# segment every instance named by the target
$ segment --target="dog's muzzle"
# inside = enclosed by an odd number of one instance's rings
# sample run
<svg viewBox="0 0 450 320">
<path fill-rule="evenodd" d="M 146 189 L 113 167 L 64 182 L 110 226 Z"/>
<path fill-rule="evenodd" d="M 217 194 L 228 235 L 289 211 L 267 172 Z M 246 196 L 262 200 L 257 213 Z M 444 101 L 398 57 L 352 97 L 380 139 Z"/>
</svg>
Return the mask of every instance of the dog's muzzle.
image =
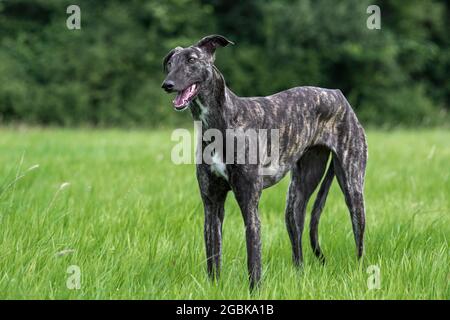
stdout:
<svg viewBox="0 0 450 320">
<path fill-rule="evenodd" d="M 164 81 L 161 87 L 167 92 L 169 92 L 167 93 L 173 92 L 174 85 L 175 85 L 173 81 L 169 80 L 165 80 L 167 81 Z"/>
</svg>

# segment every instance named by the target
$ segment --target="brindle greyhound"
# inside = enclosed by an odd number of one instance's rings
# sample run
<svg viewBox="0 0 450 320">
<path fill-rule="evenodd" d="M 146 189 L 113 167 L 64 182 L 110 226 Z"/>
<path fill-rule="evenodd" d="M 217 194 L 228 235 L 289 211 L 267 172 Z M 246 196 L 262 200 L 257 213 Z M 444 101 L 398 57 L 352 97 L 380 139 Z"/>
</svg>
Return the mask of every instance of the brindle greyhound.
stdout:
<svg viewBox="0 0 450 320">
<path fill-rule="evenodd" d="M 261 277 L 261 257 L 260 220 L 258 214 L 258 205 L 262 190 L 275 184 L 290 170 L 292 179 L 289 186 L 285 216 L 287 228 L 292 245 L 293 262 L 300 266 L 303 260 L 301 242 L 307 202 L 324 175 L 330 154 L 332 159 L 321 185 L 313 207 L 310 225 L 310 240 L 315 255 L 323 262 L 324 258 L 318 242 L 318 228 L 319 220 L 332 180 L 336 176 L 350 213 L 358 259 L 363 255 L 363 238 L 365 226 L 365 212 L 363 194 L 364 180 L 367 157 L 367 145 L 364 131 L 350 105 L 341 91 L 314 87 L 297 87 L 265 97 L 238 97 L 227 87 L 223 76 L 214 65 L 214 53 L 216 48 L 234 44 L 221 35 L 211 35 L 202 39 L 196 44 L 187 48 L 178 47 L 170 51 L 162 63 L 167 76 L 162 86 L 167 92 L 178 92 L 173 102 L 175 110 L 183 110 L 190 107 L 194 120 L 202 120 L 204 126 L 217 129 L 224 133 L 226 129 L 279 129 L 279 167 L 271 177 L 259 174 L 260 164 L 221 164 L 221 170 L 205 163 L 197 164 L 197 176 L 205 213 L 204 236 L 206 244 L 207 270 L 211 278 L 217 278 L 220 272 L 222 239 L 222 225 L 224 217 L 224 204 L 228 191 L 232 190 L 242 213 L 245 224 L 250 287 L 254 289 Z M 204 142 L 198 147 L 205 148 Z"/>
</svg>

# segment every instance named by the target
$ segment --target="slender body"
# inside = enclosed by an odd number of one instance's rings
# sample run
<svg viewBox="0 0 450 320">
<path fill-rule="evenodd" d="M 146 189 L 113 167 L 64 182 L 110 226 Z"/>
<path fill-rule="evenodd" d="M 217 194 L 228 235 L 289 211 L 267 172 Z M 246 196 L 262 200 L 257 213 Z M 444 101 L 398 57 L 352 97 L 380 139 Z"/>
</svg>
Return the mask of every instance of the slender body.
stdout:
<svg viewBox="0 0 450 320">
<path fill-rule="evenodd" d="M 279 156 L 277 164 L 269 174 L 260 174 L 263 163 L 224 163 L 222 157 L 210 163 L 197 164 L 197 176 L 204 208 L 205 220 L 204 231 L 208 273 L 213 278 L 219 275 L 221 262 L 222 234 L 222 225 L 224 217 L 224 204 L 228 191 L 233 192 L 241 210 L 246 230 L 248 269 L 251 288 L 257 285 L 261 277 L 261 247 L 258 205 L 262 190 L 277 183 L 290 171 L 291 176 L 286 205 L 285 220 L 292 246 L 293 261 L 297 265 L 302 264 L 302 236 L 307 202 L 323 178 L 313 209 L 310 227 L 310 239 L 315 255 L 325 261 L 318 240 L 318 228 L 319 220 L 332 180 L 336 176 L 349 210 L 359 258 L 362 254 L 365 219 L 363 191 L 365 170 L 367 158 L 367 146 L 364 131 L 351 107 L 341 91 L 312 87 L 297 87 L 264 97 L 238 97 L 227 87 L 223 76 L 213 64 L 215 48 L 232 43 L 221 36 L 208 36 L 190 48 L 177 48 L 171 51 L 163 62 L 168 74 L 162 86 L 167 90 L 179 92 L 173 103 L 176 109 L 190 108 L 194 119 L 202 122 L 204 129 L 213 128 L 222 132 L 225 138 L 227 129 L 243 130 L 278 129 L 278 140 Z M 206 140 L 199 147 L 203 149 L 208 145 Z M 221 153 L 226 155 L 226 143 Z M 331 155 L 331 160 L 327 171 L 327 164 Z"/>
</svg>

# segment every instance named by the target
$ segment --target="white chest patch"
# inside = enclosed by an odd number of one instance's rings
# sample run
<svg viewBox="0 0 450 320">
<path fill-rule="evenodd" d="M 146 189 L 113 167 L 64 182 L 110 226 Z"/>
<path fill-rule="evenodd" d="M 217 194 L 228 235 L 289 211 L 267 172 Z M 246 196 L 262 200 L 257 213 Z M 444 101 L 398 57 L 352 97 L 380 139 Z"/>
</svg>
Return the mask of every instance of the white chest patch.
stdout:
<svg viewBox="0 0 450 320">
<path fill-rule="evenodd" d="M 268 167 L 262 168 L 264 175 L 275 176 L 280 173 L 280 167 L 278 165 L 270 164 L 270 166 Z"/>
<path fill-rule="evenodd" d="M 210 166 L 212 172 L 216 175 L 223 178 L 228 181 L 228 176 L 226 170 L 226 166 L 217 154 L 215 153 L 211 159 L 212 160 L 212 164 Z"/>
<path fill-rule="evenodd" d="M 197 99 L 197 103 L 200 109 L 199 119 L 201 120 L 204 125 L 208 124 L 207 123 L 207 120 L 208 108 L 204 106 L 200 100 L 201 99 Z"/>
</svg>

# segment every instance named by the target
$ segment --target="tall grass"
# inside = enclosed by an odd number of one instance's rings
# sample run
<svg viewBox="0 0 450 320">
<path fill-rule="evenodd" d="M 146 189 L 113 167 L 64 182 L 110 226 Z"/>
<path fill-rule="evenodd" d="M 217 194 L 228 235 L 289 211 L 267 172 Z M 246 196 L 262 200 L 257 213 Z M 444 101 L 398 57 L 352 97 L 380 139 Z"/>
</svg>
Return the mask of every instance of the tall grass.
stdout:
<svg viewBox="0 0 450 320">
<path fill-rule="evenodd" d="M 284 209 L 288 178 L 264 192 L 260 205 L 263 245 L 263 282 L 260 290 L 251 295 L 248 290 L 243 220 L 231 193 L 227 201 L 224 227 L 223 272 L 219 283 L 211 283 L 206 276 L 203 237 L 203 214 L 193 165 L 175 166 L 170 159 L 171 143 L 169 131 L 146 131 L 39 129 L 12 129 L 2 128 L 0 135 L 0 298 L 107 299 L 111 298 L 152 299 L 227 299 L 231 298 L 318 299 L 326 298 L 347 299 L 449 299 L 450 256 L 449 251 L 450 221 L 450 132 L 441 130 L 417 131 L 368 132 L 369 160 L 366 183 L 367 226 L 365 256 L 361 264 L 357 262 L 349 215 L 337 183 L 333 184 L 320 225 L 320 239 L 328 263 L 323 267 L 312 255 L 306 228 L 303 240 L 305 263 L 300 271 L 292 265 L 290 244 L 284 222 Z M 81 290 L 72 290 L 67 287 L 68 268 L 73 265 L 79 266 L 81 273 Z M 380 268 L 380 289 L 368 289 L 367 282 L 371 274 L 367 270 L 372 264 Z"/>
</svg>

